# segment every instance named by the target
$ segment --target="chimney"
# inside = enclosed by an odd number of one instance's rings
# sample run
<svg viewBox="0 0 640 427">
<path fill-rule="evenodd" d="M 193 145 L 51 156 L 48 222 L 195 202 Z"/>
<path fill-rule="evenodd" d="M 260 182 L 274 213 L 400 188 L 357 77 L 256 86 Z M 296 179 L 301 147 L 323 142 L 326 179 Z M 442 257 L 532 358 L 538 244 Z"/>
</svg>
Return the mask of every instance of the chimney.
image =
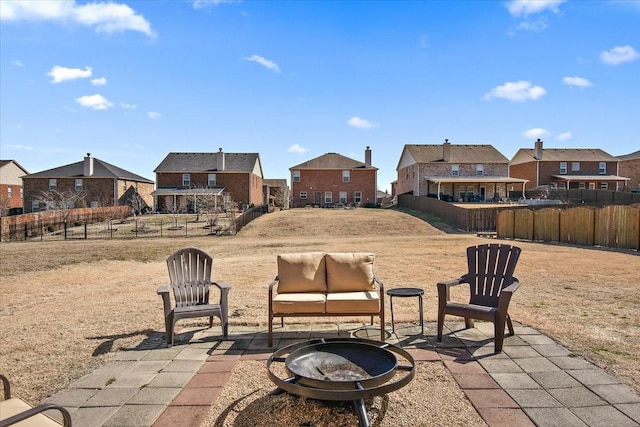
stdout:
<svg viewBox="0 0 640 427">
<path fill-rule="evenodd" d="M 534 156 L 535 160 L 541 160 L 543 155 L 543 142 L 539 137 L 535 143 Z"/>
<path fill-rule="evenodd" d="M 225 170 L 225 155 L 221 147 L 219 150 L 217 158 L 216 157 L 217 163 L 217 171 L 221 171 Z"/>
<path fill-rule="evenodd" d="M 445 162 L 449 162 L 450 160 L 451 145 L 448 140 L 449 139 L 445 139 L 445 141 L 443 145 L 443 161 Z"/>
<path fill-rule="evenodd" d="M 92 158 L 90 153 L 87 153 L 86 157 L 84 159 L 83 176 L 87 176 L 88 177 L 93 175 L 94 171 L 94 159 Z"/>
<path fill-rule="evenodd" d="M 370 168 L 372 166 L 371 157 L 371 151 L 369 146 L 367 146 L 365 150 L 365 166 L 366 168 Z"/>
</svg>

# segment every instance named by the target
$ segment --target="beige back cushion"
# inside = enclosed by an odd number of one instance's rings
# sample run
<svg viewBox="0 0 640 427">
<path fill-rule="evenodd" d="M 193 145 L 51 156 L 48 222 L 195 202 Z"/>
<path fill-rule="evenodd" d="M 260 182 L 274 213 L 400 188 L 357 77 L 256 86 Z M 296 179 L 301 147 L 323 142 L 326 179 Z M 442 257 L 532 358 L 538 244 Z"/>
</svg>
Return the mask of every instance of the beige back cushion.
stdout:
<svg viewBox="0 0 640 427">
<path fill-rule="evenodd" d="M 312 292 L 326 292 L 326 278 L 325 257 L 323 252 L 309 252 L 305 253 L 282 254 L 277 257 L 279 282 L 277 292 L 279 293 Z"/>
<path fill-rule="evenodd" d="M 375 255 L 372 253 L 327 253 L 325 257 L 327 270 L 327 284 L 329 292 L 343 292 L 366 291 L 375 290 L 374 279 L 374 272 L 373 268 Z"/>
</svg>

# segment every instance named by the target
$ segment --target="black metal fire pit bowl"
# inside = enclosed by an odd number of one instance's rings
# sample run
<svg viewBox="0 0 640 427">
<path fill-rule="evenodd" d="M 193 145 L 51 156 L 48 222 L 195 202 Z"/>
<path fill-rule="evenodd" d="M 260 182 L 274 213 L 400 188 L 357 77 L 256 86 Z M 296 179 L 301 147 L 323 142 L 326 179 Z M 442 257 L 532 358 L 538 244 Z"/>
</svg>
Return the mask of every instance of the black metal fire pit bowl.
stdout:
<svg viewBox="0 0 640 427">
<path fill-rule="evenodd" d="M 402 387 L 409 383 L 415 376 L 415 362 L 412 356 L 400 347 L 378 341 L 355 338 L 328 338 L 299 342 L 278 350 L 271 355 L 267 362 L 267 370 L 269 378 L 278 388 L 272 393 L 276 394 L 284 391 L 297 395 L 318 400 L 341 401 L 353 401 L 358 417 L 360 426 L 369 427 L 364 404 L 364 399 L 386 394 Z M 282 379 L 272 371 L 273 363 L 284 363 L 287 372 L 290 376 Z M 398 355 L 403 363 L 398 363 Z"/>
</svg>

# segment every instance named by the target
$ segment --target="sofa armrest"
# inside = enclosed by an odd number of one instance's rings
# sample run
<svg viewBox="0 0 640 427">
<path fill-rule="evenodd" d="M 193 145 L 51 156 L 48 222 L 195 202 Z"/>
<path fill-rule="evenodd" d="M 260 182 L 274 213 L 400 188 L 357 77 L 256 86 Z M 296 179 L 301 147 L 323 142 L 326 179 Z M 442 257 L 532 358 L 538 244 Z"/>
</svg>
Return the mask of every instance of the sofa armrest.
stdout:
<svg viewBox="0 0 640 427">
<path fill-rule="evenodd" d="M 275 290 L 277 294 L 277 286 L 279 282 L 279 278 L 277 275 L 274 280 L 270 283 L 268 287 L 269 303 L 271 303 L 273 296 L 274 290 Z"/>
<path fill-rule="evenodd" d="M 384 284 L 375 274 L 374 277 L 374 283 L 378 286 L 381 297 L 381 299 L 384 294 Z"/>
</svg>

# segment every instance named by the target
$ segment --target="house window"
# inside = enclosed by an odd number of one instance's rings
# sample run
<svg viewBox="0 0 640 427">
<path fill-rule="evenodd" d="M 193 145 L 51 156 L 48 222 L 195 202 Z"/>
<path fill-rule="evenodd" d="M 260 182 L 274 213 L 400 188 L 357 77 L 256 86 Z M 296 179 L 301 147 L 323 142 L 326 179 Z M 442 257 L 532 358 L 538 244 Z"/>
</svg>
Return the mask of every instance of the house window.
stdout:
<svg viewBox="0 0 640 427">
<path fill-rule="evenodd" d="M 187 173 L 182 175 L 182 186 L 189 187 L 191 183 L 190 176 L 191 175 Z"/>
<path fill-rule="evenodd" d="M 608 184 L 607 182 L 603 182 L 601 183 L 600 184 L 600 189 L 603 190 L 608 190 Z"/>
<path fill-rule="evenodd" d="M 292 181 L 295 182 L 300 182 L 300 170 L 293 170 L 292 173 Z"/>
<path fill-rule="evenodd" d="M 325 204 L 331 204 L 332 202 L 332 192 L 328 191 L 324 193 L 324 198 Z"/>
<path fill-rule="evenodd" d="M 7 196 L 8 198 L 12 198 L 13 196 L 13 190 L 11 186 L 8 186 L 7 191 Z"/>
<path fill-rule="evenodd" d="M 590 182 L 589 185 L 589 189 L 595 189 L 595 184 L 594 182 Z"/>
<path fill-rule="evenodd" d="M 562 174 L 566 174 L 567 172 L 567 163 L 565 162 L 560 162 L 560 169 L 559 173 Z"/>
<path fill-rule="evenodd" d="M 57 180 L 55 179 L 49 179 L 49 191 L 55 191 L 57 188 Z"/>
<path fill-rule="evenodd" d="M 38 201 L 32 201 L 32 212 L 38 212 L 40 208 L 40 205 Z"/>
<path fill-rule="evenodd" d="M 343 170 L 342 173 L 342 182 L 350 182 L 350 171 L 348 170 Z"/>
<path fill-rule="evenodd" d="M 339 194 L 339 203 L 344 204 L 348 203 L 347 202 L 347 192 L 345 191 L 340 191 Z"/>
<path fill-rule="evenodd" d="M 231 205 L 231 196 L 227 194 L 223 195 L 223 205 L 225 209 L 229 209 Z"/>
<path fill-rule="evenodd" d="M 457 164 L 453 164 L 451 167 L 451 175 L 454 176 L 459 176 L 459 165 Z"/>
<path fill-rule="evenodd" d="M 579 189 L 585 189 L 586 187 L 586 183 L 584 182 L 579 182 Z"/>
<path fill-rule="evenodd" d="M 566 189 L 566 184 L 563 180 L 563 182 L 559 182 L 558 187 L 560 189 Z"/>
<path fill-rule="evenodd" d="M 216 174 L 208 174 L 208 186 L 211 187 L 215 187 L 216 185 Z"/>
<path fill-rule="evenodd" d="M 606 174 L 606 163 L 604 162 L 599 162 L 599 174 L 602 175 Z"/>
<path fill-rule="evenodd" d="M 20 198 L 23 199 L 23 189 L 24 188 L 20 187 Z"/>
<path fill-rule="evenodd" d="M 98 201 L 91 201 L 90 203 L 90 207 L 93 208 L 98 208 L 99 206 L 99 205 Z"/>
<path fill-rule="evenodd" d="M 355 192 L 354 193 L 354 203 L 358 204 L 362 202 L 362 193 L 361 191 L 357 191 Z"/>
<path fill-rule="evenodd" d="M 579 171 L 580 169 L 580 163 L 578 162 L 572 162 L 572 165 L 571 170 L 574 171 Z"/>
<path fill-rule="evenodd" d="M 307 199 L 307 192 L 305 191 L 301 191 L 300 194 L 300 199 Z"/>
<path fill-rule="evenodd" d="M 483 166 L 482 164 L 478 164 L 477 166 L 476 164 L 476 176 L 483 176 Z"/>
<path fill-rule="evenodd" d="M 83 180 L 81 179 L 75 179 L 75 190 L 76 192 L 80 192 L 83 191 Z"/>
</svg>

